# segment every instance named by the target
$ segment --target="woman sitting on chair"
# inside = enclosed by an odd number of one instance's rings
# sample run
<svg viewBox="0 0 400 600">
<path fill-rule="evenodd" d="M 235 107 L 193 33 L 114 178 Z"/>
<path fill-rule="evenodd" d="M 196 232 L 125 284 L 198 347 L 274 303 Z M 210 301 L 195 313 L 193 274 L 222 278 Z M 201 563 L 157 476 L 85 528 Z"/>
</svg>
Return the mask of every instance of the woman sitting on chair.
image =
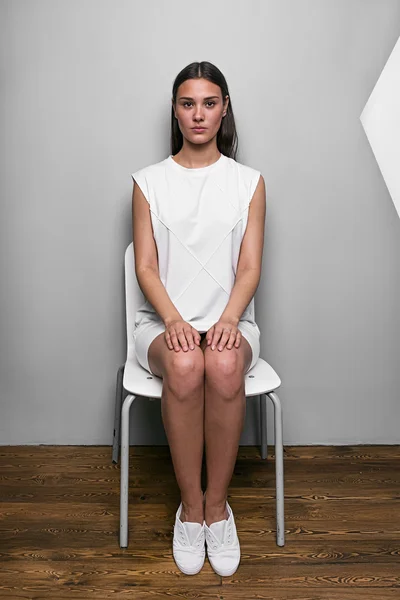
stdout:
<svg viewBox="0 0 400 600">
<path fill-rule="evenodd" d="M 178 568 L 186 574 L 198 574 L 205 560 L 205 544 L 212 568 L 220 575 L 232 575 L 240 563 L 240 547 L 232 510 L 227 501 L 227 494 L 235 463 L 246 410 L 244 376 L 258 361 L 260 349 L 260 331 L 254 319 L 254 295 L 259 283 L 261 272 L 266 204 L 265 182 L 259 171 L 235 161 L 237 138 L 233 112 L 226 81 L 220 70 L 209 62 L 194 62 L 177 74 L 173 87 L 171 114 L 171 154 L 163 160 L 143 168 L 132 175 L 134 183 L 132 202 L 134 252 L 136 277 L 147 302 L 136 313 L 134 334 L 137 360 L 150 373 L 163 379 L 161 404 L 162 416 L 181 497 L 174 524 L 173 555 Z M 201 486 L 201 473 L 204 445 L 206 455 L 207 487 L 204 495 Z"/>
</svg>

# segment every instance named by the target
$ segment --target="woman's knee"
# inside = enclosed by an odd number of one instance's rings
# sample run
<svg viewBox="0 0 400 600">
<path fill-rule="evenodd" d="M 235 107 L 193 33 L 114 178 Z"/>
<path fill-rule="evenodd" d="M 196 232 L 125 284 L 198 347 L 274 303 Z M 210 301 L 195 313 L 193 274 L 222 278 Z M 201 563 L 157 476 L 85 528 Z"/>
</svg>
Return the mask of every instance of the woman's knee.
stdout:
<svg viewBox="0 0 400 600">
<path fill-rule="evenodd" d="M 190 389 L 197 387 L 204 379 L 204 356 L 202 351 L 196 344 L 194 350 L 188 350 L 185 352 L 182 348 L 177 352 L 173 349 L 169 349 L 163 336 L 156 338 L 150 347 L 148 357 L 150 366 L 154 372 L 159 372 L 161 377 L 167 380 L 169 385 L 175 387 Z"/>
<path fill-rule="evenodd" d="M 161 377 L 172 374 L 183 375 L 201 370 L 204 376 L 204 361 L 203 354 L 199 347 L 195 346 L 194 350 L 187 350 L 186 352 L 181 348 L 178 353 L 173 349 L 168 348 L 163 332 L 152 341 L 148 350 L 147 356 L 151 370 Z"/>
<path fill-rule="evenodd" d="M 244 383 L 244 375 L 245 365 L 243 353 L 236 348 L 228 349 L 225 347 L 222 351 L 214 350 L 207 348 L 204 355 L 205 363 L 205 377 L 210 384 L 219 389 L 221 394 L 226 393 L 227 397 L 231 397 L 237 394 Z"/>
<path fill-rule="evenodd" d="M 196 397 L 196 393 L 204 386 L 204 359 L 202 351 L 197 346 L 195 349 L 185 352 L 181 349 L 178 353 L 172 350 L 167 358 L 164 380 L 164 384 L 169 388 L 176 398 L 183 400 Z"/>
</svg>

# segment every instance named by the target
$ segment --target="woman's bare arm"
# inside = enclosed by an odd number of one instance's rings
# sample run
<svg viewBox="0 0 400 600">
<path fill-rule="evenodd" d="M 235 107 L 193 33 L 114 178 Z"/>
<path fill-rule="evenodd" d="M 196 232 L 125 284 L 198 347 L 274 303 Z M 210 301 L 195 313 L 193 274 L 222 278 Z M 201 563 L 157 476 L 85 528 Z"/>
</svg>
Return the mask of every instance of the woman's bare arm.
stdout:
<svg viewBox="0 0 400 600">
<path fill-rule="evenodd" d="M 161 318 L 166 326 L 172 321 L 176 319 L 183 319 L 171 300 L 160 278 L 158 262 L 157 249 L 153 234 L 149 205 L 143 193 L 138 184 L 135 181 L 132 196 L 132 212 L 133 238 L 135 262 L 135 270 L 137 279 L 139 286 L 145 297 L 154 308 Z"/>
<path fill-rule="evenodd" d="M 232 288 L 229 300 L 221 316 L 221 319 L 231 320 L 237 324 L 246 307 L 253 297 L 256 291 L 260 281 L 262 266 L 262 258 L 264 242 L 264 234 L 266 210 L 266 187 L 264 177 L 260 175 L 259 181 L 250 204 L 249 209 L 247 226 L 241 244 L 234 286 Z"/>
</svg>

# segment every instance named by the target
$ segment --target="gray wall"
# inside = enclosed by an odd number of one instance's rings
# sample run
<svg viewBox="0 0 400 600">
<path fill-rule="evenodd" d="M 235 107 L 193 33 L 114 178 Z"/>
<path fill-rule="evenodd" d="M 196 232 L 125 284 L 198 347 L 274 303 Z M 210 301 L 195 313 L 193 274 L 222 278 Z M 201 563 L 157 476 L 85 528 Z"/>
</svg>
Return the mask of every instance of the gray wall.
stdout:
<svg viewBox="0 0 400 600">
<path fill-rule="evenodd" d="M 399 0 L 251 1 L 206 0 L 196 7 L 180 0 L 143 2 L 120 1 L 1 0 L 1 151 L 0 324 L 1 346 L 0 381 L 0 444 L 111 444 L 116 370 L 125 360 L 123 253 L 131 238 L 131 172 L 168 156 L 171 85 L 178 71 L 193 60 L 211 60 L 226 74 L 239 133 L 240 149 L 238 160 L 262 171 L 267 184 L 267 218 L 262 280 L 256 294 L 256 318 L 262 332 L 262 355 L 275 368 L 283 381 L 278 393 L 284 405 L 284 443 L 295 444 L 399 443 L 400 334 L 400 221 L 358 118 L 400 33 L 400 4 Z M 133 409 L 135 444 L 166 444 L 158 402 L 142 401 Z M 258 443 L 255 401 L 250 399 L 241 444 Z"/>
</svg>

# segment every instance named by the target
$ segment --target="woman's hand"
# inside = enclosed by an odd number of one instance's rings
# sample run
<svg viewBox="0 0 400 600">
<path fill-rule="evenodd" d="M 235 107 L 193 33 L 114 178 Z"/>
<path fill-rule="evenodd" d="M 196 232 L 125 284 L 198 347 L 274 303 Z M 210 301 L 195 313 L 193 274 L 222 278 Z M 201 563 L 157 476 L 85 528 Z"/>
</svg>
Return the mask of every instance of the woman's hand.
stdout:
<svg viewBox="0 0 400 600">
<path fill-rule="evenodd" d="M 218 350 L 222 351 L 225 346 L 230 350 L 234 345 L 237 349 L 240 345 L 241 339 L 241 333 L 237 326 L 237 322 L 229 319 L 221 319 L 209 329 L 206 335 L 207 340 L 207 344 L 213 351 L 218 346 Z"/>
<path fill-rule="evenodd" d="M 184 320 L 177 319 L 167 324 L 164 336 L 167 345 L 170 350 L 180 351 L 181 347 L 184 351 L 188 351 L 188 347 L 193 351 L 196 343 L 199 347 L 200 343 L 200 335 L 197 330 Z"/>
</svg>

